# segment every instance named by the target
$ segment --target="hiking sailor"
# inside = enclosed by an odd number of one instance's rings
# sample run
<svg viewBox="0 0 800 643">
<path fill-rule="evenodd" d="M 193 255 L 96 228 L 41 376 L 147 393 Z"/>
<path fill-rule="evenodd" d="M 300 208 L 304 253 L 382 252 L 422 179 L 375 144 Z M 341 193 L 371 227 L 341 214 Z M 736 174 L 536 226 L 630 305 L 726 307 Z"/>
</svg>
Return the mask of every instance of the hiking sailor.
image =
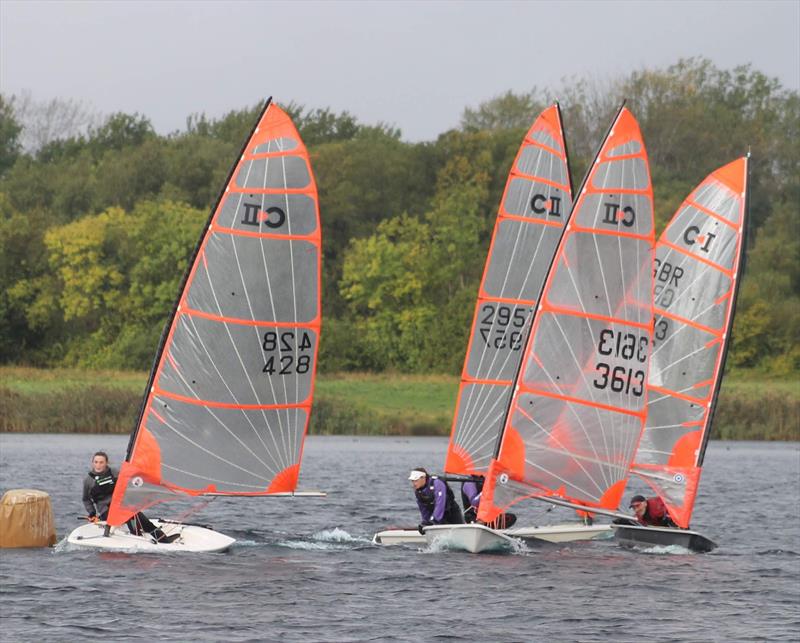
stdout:
<svg viewBox="0 0 800 643">
<path fill-rule="evenodd" d="M 439 524 L 462 524 L 463 520 L 461 511 L 456 503 L 454 495 L 447 483 L 435 476 L 431 476 L 423 467 L 417 467 L 411 471 L 408 478 L 412 483 L 421 518 L 420 532 L 424 526 Z"/>
<path fill-rule="evenodd" d="M 118 475 L 108 464 L 108 456 L 104 451 L 99 451 L 94 454 L 90 471 L 84 481 L 82 500 L 88 514 L 87 518 L 91 522 L 103 521 L 107 519 L 114 489 Z M 159 528 L 154 525 L 141 511 L 126 522 L 130 533 L 141 536 L 143 532 L 149 533 L 156 542 L 169 543 L 177 539 L 180 534 L 175 534 L 168 536 Z"/>
</svg>

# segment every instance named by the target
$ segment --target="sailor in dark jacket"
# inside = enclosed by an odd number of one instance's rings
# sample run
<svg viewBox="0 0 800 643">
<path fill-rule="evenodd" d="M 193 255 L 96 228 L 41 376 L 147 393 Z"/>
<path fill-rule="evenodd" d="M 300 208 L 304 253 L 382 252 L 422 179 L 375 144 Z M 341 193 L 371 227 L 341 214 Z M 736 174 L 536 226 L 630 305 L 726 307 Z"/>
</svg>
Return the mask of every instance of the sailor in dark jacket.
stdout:
<svg viewBox="0 0 800 643">
<path fill-rule="evenodd" d="M 446 482 L 434 476 L 429 475 L 425 468 L 417 467 L 410 472 L 409 479 L 415 488 L 415 497 L 420 511 L 421 519 L 420 527 L 435 524 L 463 524 L 462 514 L 455 500 L 454 494 Z"/>
<path fill-rule="evenodd" d="M 662 499 L 658 497 L 653 497 L 648 499 L 641 495 L 636 495 L 630 500 L 629 508 L 633 508 L 636 519 L 640 525 L 649 526 L 657 526 L 674 528 L 676 525 L 671 519 L 667 509 Z"/>
<path fill-rule="evenodd" d="M 109 467 L 107 453 L 99 451 L 94 454 L 92 461 L 92 467 L 84 481 L 82 500 L 88 514 L 88 519 L 92 522 L 103 521 L 107 519 L 117 477 L 117 472 Z M 148 533 L 158 542 L 172 542 L 178 538 L 180 534 L 175 534 L 168 536 L 151 522 L 144 514 L 140 512 L 134 516 L 126 523 L 130 532 L 139 536 L 144 532 Z"/>
</svg>

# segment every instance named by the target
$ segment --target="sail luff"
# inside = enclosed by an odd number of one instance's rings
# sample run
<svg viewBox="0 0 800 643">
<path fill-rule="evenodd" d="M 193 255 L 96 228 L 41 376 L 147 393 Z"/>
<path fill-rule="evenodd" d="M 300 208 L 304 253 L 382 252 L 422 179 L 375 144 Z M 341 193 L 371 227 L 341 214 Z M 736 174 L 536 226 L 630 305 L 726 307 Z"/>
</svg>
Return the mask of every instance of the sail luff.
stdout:
<svg viewBox="0 0 800 643">
<path fill-rule="evenodd" d="M 175 316 L 182 299 L 187 282 L 194 269 L 195 261 L 205 241 L 206 234 L 214 219 L 217 209 L 225 194 L 225 190 L 238 166 L 235 162 L 231 167 L 219 192 L 200 236 L 190 256 L 179 286 L 177 295 L 169 316 L 166 321 L 160 337 L 158 347 L 150 371 L 135 424 L 130 436 L 125 458 L 126 461 L 130 461 L 135 441 L 145 413 L 151 390 L 172 325 Z M 237 159 L 241 158 L 258 125 L 272 101 L 272 97 L 268 97 L 253 126 L 243 142 L 238 155 Z"/>
<path fill-rule="evenodd" d="M 513 162 L 501 201 L 480 285 L 462 373 L 444 471 L 451 474 L 483 474 L 495 449 L 510 395 L 510 388 L 517 370 L 532 312 L 558 239 L 571 210 L 572 182 L 566 156 L 566 145 L 558 103 L 541 113 L 528 130 Z"/>
</svg>

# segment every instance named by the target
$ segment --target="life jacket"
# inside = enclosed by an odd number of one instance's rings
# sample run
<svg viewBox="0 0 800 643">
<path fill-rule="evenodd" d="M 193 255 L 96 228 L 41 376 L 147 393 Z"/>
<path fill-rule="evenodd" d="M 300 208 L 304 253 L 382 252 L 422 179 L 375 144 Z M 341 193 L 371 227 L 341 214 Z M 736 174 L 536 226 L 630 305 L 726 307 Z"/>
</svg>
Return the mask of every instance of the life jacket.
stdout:
<svg viewBox="0 0 800 643">
<path fill-rule="evenodd" d="M 672 522 L 669 517 L 667 509 L 661 498 L 657 497 L 647 499 L 647 508 L 643 516 L 637 519 L 639 523 L 645 526 L 671 526 Z"/>
<path fill-rule="evenodd" d="M 435 509 L 435 491 L 434 480 L 439 479 L 435 476 L 429 476 L 426 485 L 419 489 L 415 490 L 415 494 L 419 501 L 431 512 Z M 453 516 L 457 515 L 461 519 L 461 513 L 456 503 L 454 494 L 447 482 L 442 480 L 445 486 L 446 494 L 445 510 L 443 519 L 453 523 Z"/>
<path fill-rule="evenodd" d="M 94 484 L 90 490 L 89 495 L 92 501 L 97 503 L 112 496 L 116 481 L 117 480 L 109 466 L 103 473 L 97 473 L 92 470 L 89 472 L 89 476 L 94 479 Z"/>
</svg>

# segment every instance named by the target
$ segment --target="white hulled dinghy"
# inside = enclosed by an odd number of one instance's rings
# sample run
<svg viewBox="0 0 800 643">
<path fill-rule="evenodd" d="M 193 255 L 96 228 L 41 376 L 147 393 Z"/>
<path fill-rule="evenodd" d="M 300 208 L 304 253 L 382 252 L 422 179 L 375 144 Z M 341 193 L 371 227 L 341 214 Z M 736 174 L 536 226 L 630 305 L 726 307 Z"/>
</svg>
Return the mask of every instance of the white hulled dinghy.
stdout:
<svg viewBox="0 0 800 643">
<path fill-rule="evenodd" d="M 742 157 L 712 172 L 683 202 L 662 234 L 656 247 L 654 346 L 648 382 L 648 417 L 633 465 L 633 472 L 649 484 L 663 501 L 671 518 L 679 528 L 614 525 L 616 538 L 623 546 L 678 545 L 694 551 L 711 551 L 717 545 L 701 534 L 688 530 L 730 341 L 737 293 L 743 270 L 748 196 L 749 157 Z"/>
<path fill-rule="evenodd" d="M 201 526 L 153 520 L 168 535 L 180 534 L 174 542 L 156 544 L 147 536 L 132 536 L 123 525 L 136 514 L 158 503 L 204 496 L 264 496 L 325 495 L 317 492 L 295 492 L 311 407 L 319 341 L 321 246 L 317 191 L 306 149 L 288 115 L 269 100 L 237 159 L 197 245 L 160 343 L 137 422 L 114 490 L 107 524 L 87 524 L 71 532 L 67 542 L 81 547 L 165 552 L 220 551 L 230 546 L 235 540 Z"/>
</svg>

